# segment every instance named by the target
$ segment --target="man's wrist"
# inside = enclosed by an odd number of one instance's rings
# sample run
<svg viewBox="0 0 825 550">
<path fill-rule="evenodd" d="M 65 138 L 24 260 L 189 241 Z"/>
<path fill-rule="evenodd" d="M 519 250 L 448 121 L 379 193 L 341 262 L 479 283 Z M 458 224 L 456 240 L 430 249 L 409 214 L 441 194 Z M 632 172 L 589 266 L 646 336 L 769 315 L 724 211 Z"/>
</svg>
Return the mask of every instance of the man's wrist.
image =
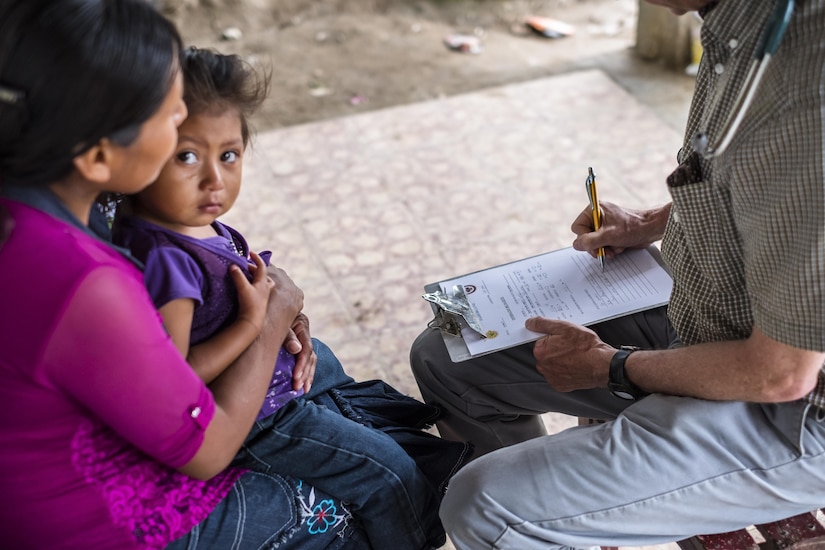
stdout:
<svg viewBox="0 0 825 550">
<path fill-rule="evenodd" d="M 672 203 L 669 203 L 660 207 L 651 209 L 646 212 L 645 219 L 645 224 L 648 228 L 651 242 L 654 242 L 660 240 L 664 234 L 668 219 L 669 219 Z"/>
<path fill-rule="evenodd" d="M 640 348 L 627 346 L 623 346 L 613 354 L 610 362 L 608 388 L 614 396 L 627 400 L 638 400 L 648 394 L 631 381 L 627 375 L 626 368 L 626 364 L 627 358 Z"/>
</svg>

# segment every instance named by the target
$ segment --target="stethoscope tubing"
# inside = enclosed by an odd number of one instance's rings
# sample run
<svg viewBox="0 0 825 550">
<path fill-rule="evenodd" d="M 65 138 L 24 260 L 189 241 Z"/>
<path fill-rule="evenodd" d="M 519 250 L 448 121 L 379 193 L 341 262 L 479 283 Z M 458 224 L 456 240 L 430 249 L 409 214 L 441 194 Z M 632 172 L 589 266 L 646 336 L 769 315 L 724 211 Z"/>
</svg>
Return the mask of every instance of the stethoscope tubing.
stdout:
<svg viewBox="0 0 825 550">
<path fill-rule="evenodd" d="M 769 22 L 757 48 L 745 79 L 732 108 L 720 129 L 718 143 L 714 144 L 709 143 L 707 133 L 703 131 L 693 137 L 693 148 L 706 158 L 717 157 L 725 152 L 733 139 L 747 112 L 755 96 L 762 78 L 788 27 L 795 3 L 794 0 L 781 0 L 770 17 Z"/>
</svg>

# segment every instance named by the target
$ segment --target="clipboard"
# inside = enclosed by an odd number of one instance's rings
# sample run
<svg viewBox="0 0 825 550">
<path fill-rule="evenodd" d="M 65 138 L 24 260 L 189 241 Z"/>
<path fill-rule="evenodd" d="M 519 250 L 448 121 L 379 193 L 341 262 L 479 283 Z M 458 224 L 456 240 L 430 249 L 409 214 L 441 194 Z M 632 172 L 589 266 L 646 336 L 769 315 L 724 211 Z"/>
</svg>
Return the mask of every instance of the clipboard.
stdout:
<svg viewBox="0 0 825 550">
<path fill-rule="evenodd" d="M 652 245 L 646 249 L 628 250 L 606 262 L 604 274 L 600 274 L 599 263 L 586 253 L 566 248 L 518 260 L 425 285 L 422 297 L 431 307 L 434 316 L 427 326 L 439 329 L 452 362 L 459 362 L 537 340 L 543 335 L 525 330 L 522 323 L 527 317 L 538 315 L 550 318 L 568 320 L 586 326 L 668 304 L 672 279 L 657 248 Z M 485 286 L 481 299 L 476 292 L 478 285 Z M 503 317 L 511 318 L 510 326 L 504 329 Z M 553 294 L 548 301 L 542 303 L 542 295 Z M 559 298 L 560 288 L 569 293 Z M 506 285 L 502 286 L 501 278 L 506 279 Z"/>
</svg>

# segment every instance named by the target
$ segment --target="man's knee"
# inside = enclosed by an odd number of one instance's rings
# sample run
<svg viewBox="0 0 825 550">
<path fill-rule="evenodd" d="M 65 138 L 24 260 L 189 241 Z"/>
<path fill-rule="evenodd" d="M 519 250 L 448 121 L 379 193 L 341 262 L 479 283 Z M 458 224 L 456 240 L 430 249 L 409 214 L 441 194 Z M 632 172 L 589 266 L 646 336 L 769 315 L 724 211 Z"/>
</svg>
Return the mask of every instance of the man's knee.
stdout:
<svg viewBox="0 0 825 550">
<path fill-rule="evenodd" d="M 477 478 L 468 471 L 472 469 L 472 463 L 466 466 L 453 477 L 440 506 L 439 515 L 448 534 L 461 537 L 460 533 L 467 531 L 468 525 L 476 521 L 477 487 Z"/>
<path fill-rule="evenodd" d="M 445 359 L 444 343 L 439 331 L 434 329 L 427 329 L 418 336 L 414 341 L 410 350 L 410 366 L 415 379 L 421 387 L 422 382 L 426 385 L 432 385 L 434 376 L 433 369 L 443 368 Z"/>
<path fill-rule="evenodd" d="M 435 356 L 439 355 L 437 346 L 444 346 L 443 340 L 439 331 L 435 329 L 427 329 L 420 333 L 413 343 L 410 350 L 410 355 L 411 363 L 416 364 L 428 362 Z"/>
<path fill-rule="evenodd" d="M 452 540 L 460 542 L 463 547 L 490 547 L 499 535 L 504 525 L 503 519 L 499 513 L 502 509 L 494 495 L 495 485 L 489 477 L 489 470 L 482 466 L 486 463 L 482 458 L 467 465 L 453 477 L 441 505 L 439 515 L 446 530 Z"/>
</svg>

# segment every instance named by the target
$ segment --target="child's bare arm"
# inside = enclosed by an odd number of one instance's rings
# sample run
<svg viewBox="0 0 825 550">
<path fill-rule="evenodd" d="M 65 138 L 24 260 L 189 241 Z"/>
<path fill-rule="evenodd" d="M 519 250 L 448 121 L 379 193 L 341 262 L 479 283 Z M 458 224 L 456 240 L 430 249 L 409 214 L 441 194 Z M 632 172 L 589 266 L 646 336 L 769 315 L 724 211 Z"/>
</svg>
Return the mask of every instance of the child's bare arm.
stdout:
<svg viewBox="0 0 825 550">
<path fill-rule="evenodd" d="M 175 344 L 201 379 L 208 384 L 216 378 L 245 351 L 260 333 L 267 305 L 271 281 L 267 278 L 260 282 L 252 283 L 239 277 L 240 284 L 236 284 L 239 302 L 239 310 L 237 318 L 231 325 L 196 345 L 190 347 L 190 335 L 195 301 L 188 299 L 175 300 L 163 306 L 159 310 L 168 331 Z"/>
<path fill-rule="evenodd" d="M 201 343 L 190 347 L 189 352 L 186 357 L 188 362 L 203 381 L 208 384 L 216 378 L 245 351 L 258 336 L 260 332 L 260 325 L 255 325 L 240 316 L 235 322 Z"/>
<path fill-rule="evenodd" d="M 178 349 L 199 377 L 206 383 L 210 382 L 224 371 L 251 343 L 258 336 L 258 330 L 248 322 L 234 323 L 198 345 L 190 346 L 190 335 L 194 304 L 192 299 L 179 299 L 168 303 L 159 310 L 168 333 Z"/>
</svg>

